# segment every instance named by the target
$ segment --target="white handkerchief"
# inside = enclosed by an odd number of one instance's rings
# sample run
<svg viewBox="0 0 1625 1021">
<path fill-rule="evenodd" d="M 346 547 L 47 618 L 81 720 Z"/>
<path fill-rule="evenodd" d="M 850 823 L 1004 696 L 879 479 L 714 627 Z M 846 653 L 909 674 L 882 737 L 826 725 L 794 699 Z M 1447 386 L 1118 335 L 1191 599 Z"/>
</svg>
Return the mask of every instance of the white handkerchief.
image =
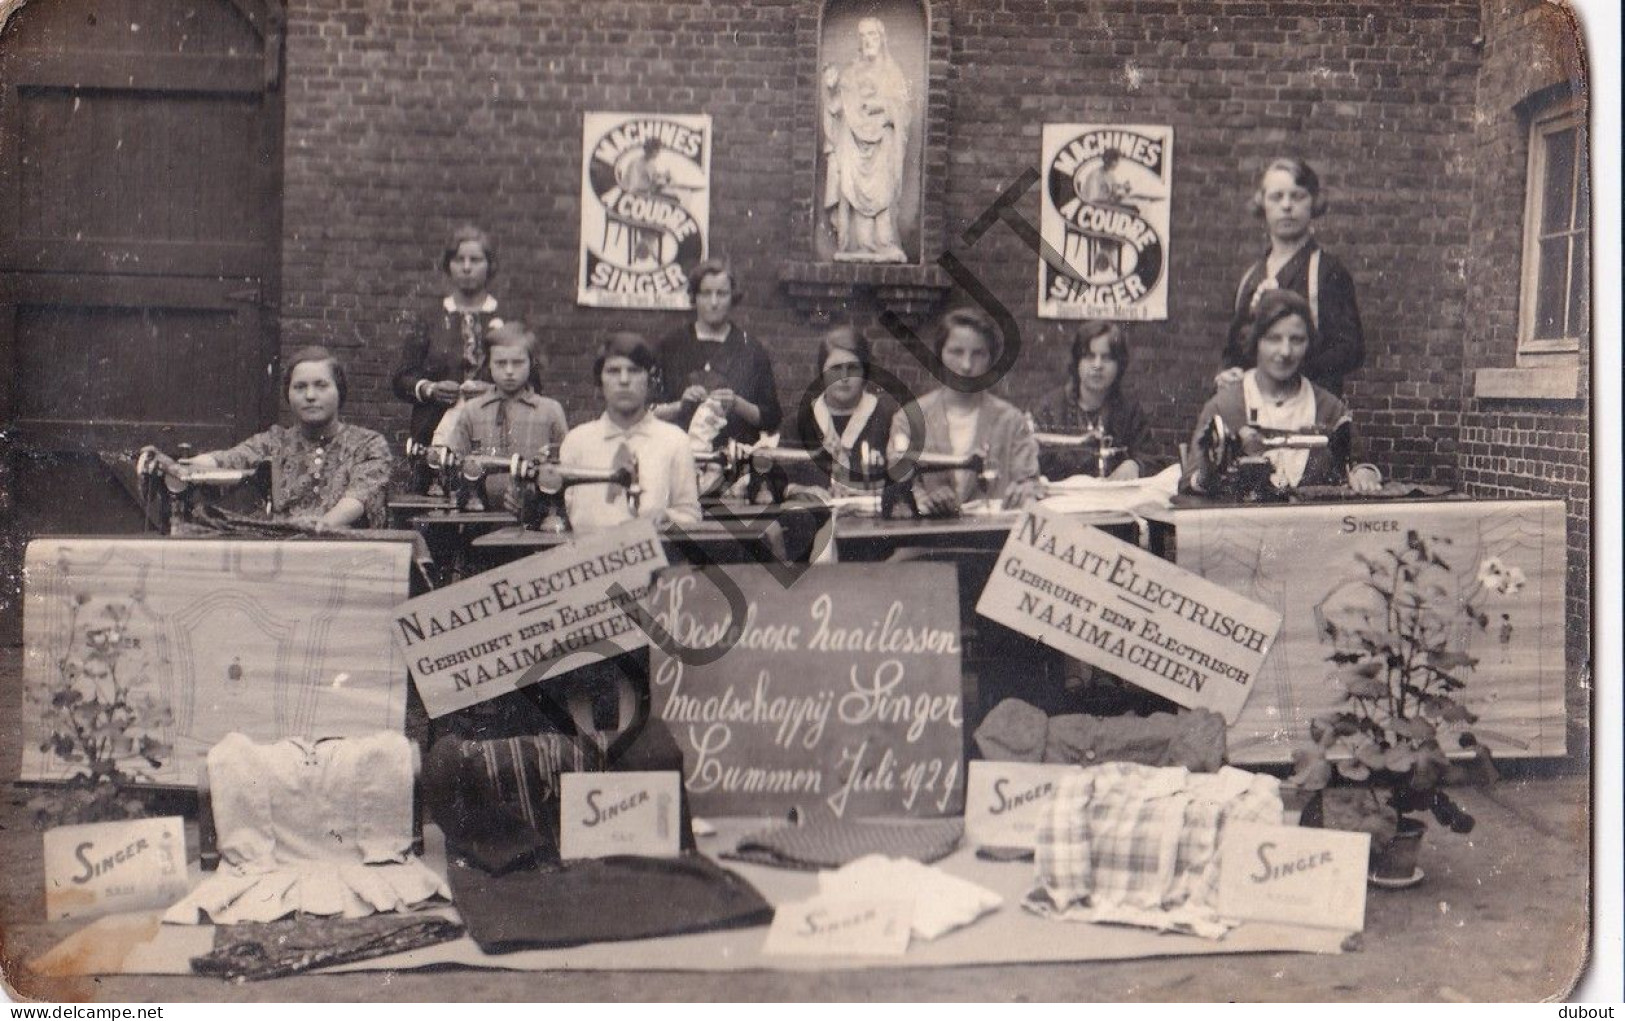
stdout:
<svg viewBox="0 0 1625 1021">
<path fill-rule="evenodd" d="M 914 900 L 914 909 L 911 931 L 914 936 L 929 940 L 968 924 L 1003 905 L 1003 897 L 975 884 L 914 860 L 868 855 L 839 869 L 819 873 L 820 894 L 833 900 L 889 900 L 905 894 Z"/>
</svg>

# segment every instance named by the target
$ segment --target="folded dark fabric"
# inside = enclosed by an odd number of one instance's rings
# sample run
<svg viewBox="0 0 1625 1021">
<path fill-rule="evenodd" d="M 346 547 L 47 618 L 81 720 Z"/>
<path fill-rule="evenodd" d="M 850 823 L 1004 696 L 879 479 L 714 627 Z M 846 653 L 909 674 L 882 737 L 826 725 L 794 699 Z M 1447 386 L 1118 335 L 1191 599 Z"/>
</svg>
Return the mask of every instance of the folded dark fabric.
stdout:
<svg viewBox="0 0 1625 1021">
<path fill-rule="evenodd" d="M 559 851 L 560 776 L 570 771 L 683 771 L 683 755 L 663 722 L 650 721 L 626 744 L 606 752 L 574 734 L 538 734 L 482 740 L 448 735 L 435 742 L 424 769 L 424 802 L 447 838 L 449 885 L 471 938 L 487 953 L 647 938 L 763 924 L 772 920 L 773 908 L 749 883 L 697 853 L 686 791 L 681 798 L 679 858 L 621 856 L 562 863 Z"/>
<path fill-rule="evenodd" d="M 248 981 L 284 977 L 322 967 L 373 959 L 460 938 L 464 930 L 458 923 L 438 916 L 375 915 L 356 919 L 303 915 L 268 923 L 246 923 L 216 927 L 213 951 L 190 960 L 194 973 L 237 981 Z"/>
<path fill-rule="evenodd" d="M 676 858 L 612 857 L 510 871 L 496 875 L 455 859 L 448 866 L 448 880 L 469 934 L 485 953 L 496 954 L 535 948 L 554 948 L 764 925 L 772 922 L 773 908 L 749 882 L 695 852 Z"/>
<path fill-rule="evenodd" d="M 481 741 L 448 735 L 437 741 L 427 757 L 423 777 L 425 807 L 446 836 L 448 852 L 490 873 L 538 863 L 556 863 L 559 859 L 559 776 L 565 772 L 584 772 L 600 766 L 601 752 L 576 735 L 535 734 Z M 606 766 L 613 771 L 682 771 L 684 758 L 664 723 L 651 720 Z M 681 798 L 680 828 L 682 849 L 691 851 L 695 846 L 686 791 Z"/>
<path fill-rule="evenodd" d="M 1042 762 L 1050 718 L 1043 711 L 1020 699 L 1008 698 L 999 702 L 984 718 L 973 734 L 973 738 L 983 758 L 988 760 L 1037 763 Z"/>
<path fill-rule="evenodd" d="M 944 858 L 953 851 L 963 837 L 963 820 L 956 818 L 891 821 L 856 820 L 780 826 L 743 837 L 733 851 L 722 853 L 726 859 L 807 871 L 837 868 L 870 854 L 913 859 L 928 864 Z"/>
<path fill-rule="evenodd" d="M 982 756 L 988 760 L 1090 765 L 1108 762 L 1128 762 L 1151 766 L 1182 766 L 1196 772 L 1216 772 L 1225 762 L 1227 728 L 1222 716 L 1207 709 L 1139 716 L 1129 715 L 1102 717 L 1077 714 L 1048 717 L 1034 707 L 1015 699 L 1007 699 L 993 709 L 973 735 Z"/>
<path fill-rule="evenodd" d="M 1044 753 L 1044 762 L 1087 765 L 1116 761 L 1159 767 L 1182 766 L 1195 772 L 1215 772 L 1225 764 L 1227 727 L 1222 716 L 1204 708 L 1174 714 L 1158 713 L 1143 717 L 1135 716 L 1098 717 L 1082 715 L 1061 716 L 1050 719 Z"/>
</svg>

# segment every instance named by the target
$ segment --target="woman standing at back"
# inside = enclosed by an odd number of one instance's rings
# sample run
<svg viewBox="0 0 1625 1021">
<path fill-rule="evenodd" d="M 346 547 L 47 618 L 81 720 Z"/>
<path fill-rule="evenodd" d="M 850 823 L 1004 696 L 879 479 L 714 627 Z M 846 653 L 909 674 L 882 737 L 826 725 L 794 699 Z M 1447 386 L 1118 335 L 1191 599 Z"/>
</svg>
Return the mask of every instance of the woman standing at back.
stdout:
<svg viewBox="0 0 1625 1021">
<path fill-rule="evenodd" d="M 1248 355 L 1248 335 L 1261 293 L 1277 289 L 1295 292 L 1307 302 L 1320 343 L 1303 368 L 1304 377 L 1334 395 L 1341 395 L 1345 377 L 1360 367 L 1364 359 L 1364 337 L 1352 278 L 1341 262 L 1323 250 L 1314 236 L 1313 224 L 1329 207 L 1317 174 L 1309 164 L 1297 158 L 1279 157 L 1270 161 L 1260 178 L 1252 202 L 1253 213 L 1264 220 L 1269 243 L 1267 255 L 1249 268 L 1239 284 L 1223 357 L 1224 368 L 1214 380 L 1220 388 L 1239 382 L 1243 370 L 1254 367 Z"/>
</svg>

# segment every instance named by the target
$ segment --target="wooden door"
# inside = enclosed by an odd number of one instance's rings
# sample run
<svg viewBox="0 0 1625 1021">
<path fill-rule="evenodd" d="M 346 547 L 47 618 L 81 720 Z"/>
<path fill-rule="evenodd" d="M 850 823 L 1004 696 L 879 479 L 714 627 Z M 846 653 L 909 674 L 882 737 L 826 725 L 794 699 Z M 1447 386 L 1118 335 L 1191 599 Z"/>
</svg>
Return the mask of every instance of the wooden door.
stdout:
<svg viewBox="0 0 1625 1021">
<path fill-rule="evenodd" d="M 11 546 L 33 534 L 141 530 L 127 459 L 144 443 L 205 449 L 230 444 L 274 420 L 281 141 L 280 67 L 282 0 L 28 0 L 0 30 L 0 421 L 5 422 L 2 488 Z"/>
</svg>

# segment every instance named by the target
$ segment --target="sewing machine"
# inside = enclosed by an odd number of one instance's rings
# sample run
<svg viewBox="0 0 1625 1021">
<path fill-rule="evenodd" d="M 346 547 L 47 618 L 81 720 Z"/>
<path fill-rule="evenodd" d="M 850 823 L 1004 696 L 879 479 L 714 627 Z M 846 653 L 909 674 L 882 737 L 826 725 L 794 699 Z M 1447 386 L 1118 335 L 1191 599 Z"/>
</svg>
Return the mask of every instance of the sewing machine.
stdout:
<svg viewBox="0 0 1625 1021">
<path fill-rule="evenodd" d="M 912 484 L 919 475 L 949 471 L 970 471 L 975 473 L 981 498 L 985 499 L 991 494 L 998 475 L 988 464 L 984 450 L 962 455 L 921 452 L 915 461 L 913 474 L 904 482 L 889 481 L 881 493 L 881 516 L 885 519 L 892 519 L 900 501 L 916 518 L 920 515 Z"/>
<path fill-rule="evenodd" d="M 190 466 L 164 456 L 156 447 L 147 446 L 137 454 L 135 468 L 141 488 L 143 504 L 150 508 L 156 500 L 156 515 L 159 532 L 173 534 L 178 523 L 191 521 L 197 508 L 208 492 L 215 496 L 238 487 L 250 479 L 263 478 L 266 471 L 265 465 L 247 469 L 232 469 Z M 192 456 L 189 444 L 180 447 L 182 459 Z"/>
<path fill-rule="evenodd" d="M 1197 438 L 1199 469 L 1207 496 L 1244 503 L 1283 502 L 1289 498 L 1292 487 L 1277 486 L 1273 480 L 1274 466 L 1265 455 L 1272 450 L 1303 450 L 1328 449 L 1334 463 L 1346 472 L 1351 457 L 1352 425 L 1346 418 L 1328 432 L 1316 429 L 1286 430 L 1250 425 L 1239 432 L 1233 431 L 1216 415 Z"/>
<path fill-rule="evenodd" d="M 638 514 L 642 494 L 636 456 L 623 443 L 616 452 L 609 470 L 557 463 L 557 449 L 547 448 L 542 460 L 533 463 L 533 473 L 530 477 L 537 497 L 534 509 L 523 505 L 520 519 L 525 528 L 535 531 L 562 533 L 570 530 L 564 495 L 567 488 L 584 484 L 605 484 L 622 487 L 629 511 L 634 517 Z M 611 502 L 618 498 L 612 488 L 605 497 Z"/>
<path fill-rule="evenodd" d="M 507 473 L 512 475 L 516 486 L 534 473 L 536 462 L 519 455 L 459 454 L 443 446 L 430 446 L 408 439 L 405 448 L 408 461 L 421 462 L 437 473 L 439 483 L 449 508 L 453 506 L 460 511 L 467 510 L 470 502 L 476 495 L 483 496 L 481 484 L 487 475 Z"/>
<path fill-rule="evenodd" d="M 732 488 L 743 472 L 749 451 L 736 441 L 729 441 L 724 447 L 694 454 L 697 488 L 702 502 L 721 500 Z"/>
<path fill-rule="evenodd" d="M 1114 438 L 1102 428 L 1096 428 L 1077 435 L 1034 431 L 1034 435 L 1041 448 L 1068 451 L 1094 449 L 1095 477 L 1105 479 L 1117 466 L 1118 459 L 1127 453 L 1127 445 L 1116 445 Z"/>
<path fill-rule="evenodd" d="M 748 472 L 746 499 L 753 503 L 763 489 L 767 490 L 771 504 L 784 503 L 789 482 L 785 469 L 792 466 L 817 465 L 822 469 L 821 473 L 832 486 L 856 476 L 883 479 L 885 460 L 884 453 L 863 442 L 854 451 L 853 466 L 840 465 L 830 453 L 823 449 L 806 449 L 775 446 L 761 446 L 740 452 L 736 455 Z"/>
</svg>

